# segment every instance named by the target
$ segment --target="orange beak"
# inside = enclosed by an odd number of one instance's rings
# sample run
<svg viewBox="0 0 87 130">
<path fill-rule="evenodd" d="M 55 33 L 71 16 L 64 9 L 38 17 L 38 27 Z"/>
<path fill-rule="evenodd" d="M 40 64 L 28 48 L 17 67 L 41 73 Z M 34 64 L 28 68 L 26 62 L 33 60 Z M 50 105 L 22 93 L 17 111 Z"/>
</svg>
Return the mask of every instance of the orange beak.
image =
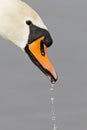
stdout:
<svg viewBox="0 0 87 130">
<path fill-rule="evenodd" d="M 28 44 L 29 54 L 30 57 L 33 62 L 36 66 L 38 66 L 39 69 L 50 79 L 51 83 L 55 83 L 57 79 L 58 78 L 57 73 L 56 73 L 54 68 L 50 62 L 49 57 L 48 59 L 47 50 L 46 52 L 47 48 L 45 44 L 43 46 L 44 52 L 44 56 L 41 52 L 41 48 L 40 50 L 41 46 L 41 42 L 44 38 L 44 36 L 43 36 L 39 38 L 30 44 Z"/>
</svg>

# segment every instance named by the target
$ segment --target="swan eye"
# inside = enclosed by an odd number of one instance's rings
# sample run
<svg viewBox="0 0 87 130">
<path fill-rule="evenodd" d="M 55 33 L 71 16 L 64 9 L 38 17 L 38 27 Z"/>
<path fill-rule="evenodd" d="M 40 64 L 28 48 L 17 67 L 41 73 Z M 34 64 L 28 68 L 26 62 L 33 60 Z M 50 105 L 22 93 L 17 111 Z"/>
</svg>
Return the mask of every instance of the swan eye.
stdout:
<svg viewBox="0 0 87 130">
<path fill-rule="evenodd" d="M 44 56 L 45 56 L 44 45 L 43 39 L 42 41 L 41 39 L 40 47 L 41 55 Z"/>
<path fill-rule="evenodd" d="M 27 20 L 26 23 L 27 25 L 31 25 L 33 23 L 29 20 Z"/>
</svg>

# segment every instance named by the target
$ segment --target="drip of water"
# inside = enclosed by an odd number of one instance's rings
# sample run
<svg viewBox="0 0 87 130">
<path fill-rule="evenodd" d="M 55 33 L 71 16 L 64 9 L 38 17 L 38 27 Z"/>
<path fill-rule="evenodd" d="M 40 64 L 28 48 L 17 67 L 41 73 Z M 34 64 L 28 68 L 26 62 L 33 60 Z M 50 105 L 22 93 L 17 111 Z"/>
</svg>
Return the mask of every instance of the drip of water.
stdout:
<svg viewBox="0 0 87 130">
<path fill-rule="evenodd" d="M 55 100 L 54 95 L 55 93 L 54 88 L 55 90 L 54 84 L 51 84 L 51 89 L 50 87 L 51 95 L 50 99 L 51 101 L 51 118 L 52 126 L 52 130 L 57 130 L 56 119 L 55 107 L 54 104 Z"/>
</svg>

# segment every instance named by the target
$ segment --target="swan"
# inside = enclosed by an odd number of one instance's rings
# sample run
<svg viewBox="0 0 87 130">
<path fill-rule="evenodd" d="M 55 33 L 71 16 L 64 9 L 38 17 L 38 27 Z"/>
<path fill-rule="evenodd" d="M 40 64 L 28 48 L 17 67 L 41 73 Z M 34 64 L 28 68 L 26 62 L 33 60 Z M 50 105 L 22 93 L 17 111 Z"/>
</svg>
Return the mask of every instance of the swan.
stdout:
<svg viewBox="0 0 87 130">
<path fill-rule="evenodd" d="M 58 77 L 58 76 L 55 70 L 48 57 L 47 50 L 47 48 L 51 46 L 53 42 L 53 41 L 49 32 L 46 26 L 43 22 L 39 15 L 38 16 L 37 12 L 24 2 L 20 0 L 0 0 L 0 36 L 5 39 L 10 41 L 10 42 L 15 44 L 17 46 L 23 50 L 23 52 L 27 54 L 33 63 L 47 76 L 51 83 L 55 83 L 57 81 Z"/>
</svg>

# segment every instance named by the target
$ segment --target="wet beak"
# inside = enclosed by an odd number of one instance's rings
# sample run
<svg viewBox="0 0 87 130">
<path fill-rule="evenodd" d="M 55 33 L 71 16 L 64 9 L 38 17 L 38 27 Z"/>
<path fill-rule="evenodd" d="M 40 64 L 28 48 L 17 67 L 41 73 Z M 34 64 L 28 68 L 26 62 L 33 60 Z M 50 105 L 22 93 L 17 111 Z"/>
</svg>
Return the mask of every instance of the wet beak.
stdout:
<svg viewBox="0 0 87 130">
<path fill-rule="evenodd" d="M 39 38 L 30 44 L 28 44 L 28 51 L 27 49 L 28 53 L 28 54 L 34 64 L 48 77 L 51 82 L 51 83 L 55 83 L 57 81 L 58 77 L 57 73 L 56 73 L 54 68 L 51 63 L 48 57 L 47 53 L 46 49 L 47 51 L 47 48 L 45 44 L 43 45 L 44 49 L 44 56 L 41 52 L 41 41 L 45 38 L 43 36 Z"/>
</svg>

